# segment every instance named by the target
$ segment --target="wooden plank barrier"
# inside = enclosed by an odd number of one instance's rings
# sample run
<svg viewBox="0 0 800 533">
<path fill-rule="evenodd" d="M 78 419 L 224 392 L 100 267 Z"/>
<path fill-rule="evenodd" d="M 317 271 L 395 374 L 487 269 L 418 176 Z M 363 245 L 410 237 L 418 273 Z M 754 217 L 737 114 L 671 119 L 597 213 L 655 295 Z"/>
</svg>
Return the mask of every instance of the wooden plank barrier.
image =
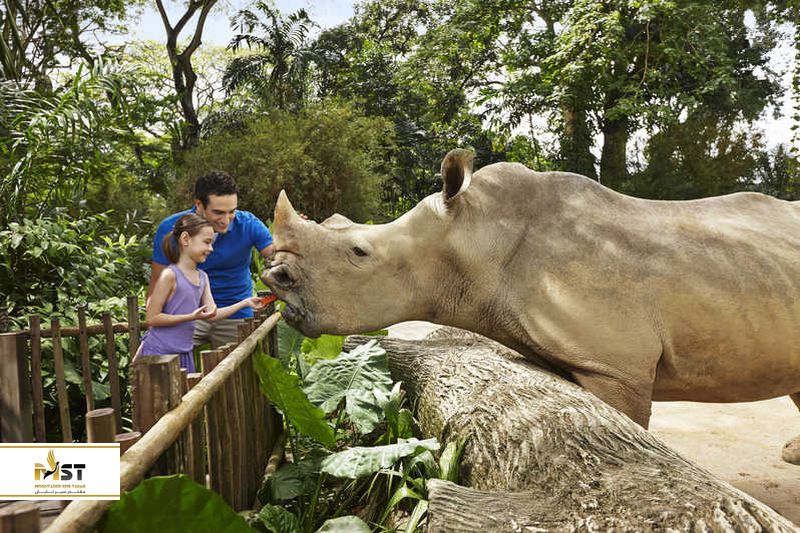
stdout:
<svg viewBox="0 0 800 533">
<path fill-rule="evenodd" d="M 26 353 L 26 337 L 24 333 L 0 333 L 0 436 L 3 442 L 30 442 L 33 438 L 30 387 L 30 378 Z"/>
<path fill-rule="evenodd" d="M 121 406 L 121 393 L 119 379 L 119 368 L 116 350 L 116 344 L 113 326 L 110 313 L 106 312 L 102 316 L 102 320 L 105 337 L 106 356 L 108 361 L 108 378 L 111 394 L 111 406 L 115 412 L 115 428 L 116 432 L 122 431 Z"/>
<path fill-rule="evenodd" d="M 147 433 L 121 457 L 120 489 L 124 491 L 130 490 L 140 482 L 147 471 L 157 460 L 178 438 L 181 434 L 201 413 L 215 395 L 224 389 L 224 385 L 245 361 L 249 361 L 258 343 L 262 341 L 274 327 L 280 318 L 279 314 L 275 313 L 264 322 L 242 343 L 232 351 L 211 370 L 185 395 L 178 406 L 164 415 Z M 48 529 L 48 533 L 80 532 L 91 530 L 102 516 L 103 512 L 113 502 L 104 500 L 84 501 L 77 500 L 70 503 L 64 511 Z M 228 435 L 213 434 L 215 440 L 221 438 L 227 439 Z M 272 448 L 271 444 L 267 449 L 267 454 Z M 277 432 L 272 438 L 278 438 Z M 256 467 L 253 463 L 250 468 Z"/>
<path fill-rule="evenodd" d="M 142 437 L 142 433 L 138 431 L 134 431 L 132 432 L 128 432 L 115 435 L 115 442 L 120 443 L 120 454 L 123 454 L 138 441 Z"/>
<path fill-rule="evenodd" d="M 202 486 L 207 487 L 206 464 L 205 437 L 205 427 L 204 418 L 201 413 L 190 426 L 192 446 L 192 457 L 191 455 L 193 479 Z M 187 375 L 187 382 L 188 390 L 192 390 L 201 380 L 204 374 L 200 373 L 191 373 Z"/>
<path fill-rule="evenodd" d="M 133 429 L 145 434 L 162 418 L 169 412 L 177 407 L 181 401 L 181 376 L 178 355 L 162 355 L 138 357 L 131 370 L 130 382 L 133 412 Z M 165 452 L 164 456 L 160 458 L 154 466 L 151 475 L 165 475 L 180 472 L 180 443 Z"/>
<path fill-rule="evenodd" d="M 34 434 L 37 442 L 46 442 L 46 436 L 43 391 L 42 368 L 41 331 L 41 320 L 38 315 L 34 315 L 29 318 L 30 326 L 31 370 Z"/>
<path fill-rule="evenodd" d="M 88 343 L 88 337 L 86 319 L 86 305 L 78 305 L 79 351 L 81 359 L 82 373 L 82 378 L 87 412 L 94 410 L 94 403 L 91 374 L 90 357 Z"/>
<path fill-rule="evenodd" d="M 72 433 L 68 399 L 65 379 L 64 368 L 63 351 L 60 334 L 59 319 L 55 318 L 51 320 L 51 330 L 53 334 L 52 340 L 56 377 L 57 396 L 62 434 L 62 441 L 67 443 L 72 442 Z"/>
<path fill-rule="evenodd" d="M 0 533 L 39 533 L 40 529 L 40 518 L 39 507 L 30 502 L 19 501 L 4 507 L 0 508 Z"/>
<path fill-rule="evenodd" d="M 91 443 L 114 443 L 116 435 L 116 426 L 114 410 L 111 408 L 101 408 L 90 411 L 86 413 L 86 423 L 87 441 Z"/>
<path fill-rule="evenodd" d="M 138 296 L 128 296 L 127 299 L 128 326 L 129 332 L 129 352 L 132 358 L 135 355 L 138 349 L 140 341 L 140 323 L 138 301 Z"/>
</svg>

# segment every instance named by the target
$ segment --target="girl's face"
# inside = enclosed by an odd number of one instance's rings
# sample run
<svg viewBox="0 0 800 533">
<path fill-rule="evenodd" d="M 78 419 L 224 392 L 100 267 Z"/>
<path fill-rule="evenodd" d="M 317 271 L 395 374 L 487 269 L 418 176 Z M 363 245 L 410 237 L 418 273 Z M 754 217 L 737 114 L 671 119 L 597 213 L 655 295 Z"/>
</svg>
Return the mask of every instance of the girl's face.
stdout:
<svg viewBox="0 0 800 533">
<path fill-rule="evenodd" d="M 182 245 L 182 254 L 187 254 L 196 263 L 200 263 L 204 262 L 209 254 L 213 251 L 214 231 L 211 226 L 204 226 L 195 236 L 190 236 L 184 232 L 181 239 Z"/>
</svg>

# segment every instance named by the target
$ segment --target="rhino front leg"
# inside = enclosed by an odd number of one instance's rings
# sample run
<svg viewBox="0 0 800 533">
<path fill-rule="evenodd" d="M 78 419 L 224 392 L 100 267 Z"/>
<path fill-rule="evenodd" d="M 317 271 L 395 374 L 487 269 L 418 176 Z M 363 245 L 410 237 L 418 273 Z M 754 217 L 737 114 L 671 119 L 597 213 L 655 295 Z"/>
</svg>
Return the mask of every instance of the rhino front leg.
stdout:
<svg viewBox="0 0 800 533">
<path fill-rule="evenodd" d="M 627 415 L 634 422 L 647 429 L 651 412 L 651 406 L 653 386 L 652 382 L 642 382 L 638 384 L 628 380 L 595 374 L 583 373 L 574 373 L 576 380 L 580 386 L 591 392 L 607 404 Z"/>
<path fill-rule="evenodd" d="M 800 465 L 800 436 L 797 436 L 785 444 L 782 453 L 782 459 L 790 464 Z M 791 394 L 790 397 L 798 407 L 800 410 L 800 392 Z"/>
</svg>

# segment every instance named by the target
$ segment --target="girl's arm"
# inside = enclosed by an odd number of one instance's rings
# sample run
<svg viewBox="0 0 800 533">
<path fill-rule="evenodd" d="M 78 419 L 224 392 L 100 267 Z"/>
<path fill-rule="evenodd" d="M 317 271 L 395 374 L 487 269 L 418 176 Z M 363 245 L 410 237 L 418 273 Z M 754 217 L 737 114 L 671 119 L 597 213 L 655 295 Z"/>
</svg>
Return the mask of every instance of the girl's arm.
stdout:
<svg viewBox="0 0 800 533">
<path fill-rule="evenodd" d="M 250 297 L 229 306 L 222 308 L 217 308 L 215 316 L 208 320 L 213 321 L 221 320 L 228 317 L 243 308 L 250 307 L 256 310 L 261 310 L 264 306 L 259 297 Z"/>
<path fill-rule="evenodd" d="M 259 297 L 251 297 L 226 307 L 222 308 L 217 307 L 210 290 L 210 284 L 206 276 L 206 283 L 204 293 L 201 299 L 201 304 L 214 315 L 206 320 L 211 321 L 218 321 L 226 318 L 243 308 L 248 306 L 258 310 L 264 307 Z M 206 274 L 202 271 L 201 276 Z"/>
<path fill-rule="evenodd" d="M 175 289 L 176 281 L 174 272 L 171 269 L 167 268 L 162 271 L 151 294 L 146 304 L 146 320 L 149 326 L 163 327 L 175 325 L 187 321 L 204 318 L 209 314 L 202 306 L 190 314 L 180 314 L 176 315 L 164 313 L 163 308 Z"/>
</svg>

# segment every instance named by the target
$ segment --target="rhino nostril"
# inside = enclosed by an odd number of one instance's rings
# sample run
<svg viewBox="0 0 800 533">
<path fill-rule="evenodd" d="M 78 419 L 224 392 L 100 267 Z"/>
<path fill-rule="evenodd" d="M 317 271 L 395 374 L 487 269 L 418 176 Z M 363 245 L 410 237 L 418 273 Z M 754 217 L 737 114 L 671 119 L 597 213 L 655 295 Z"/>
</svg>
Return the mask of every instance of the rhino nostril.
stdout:
<svg viewBox="0 0 800 533">
<path fill-rule="evenodd" d="M 275 268 L 271 269 L 267 277 L 270 282 L 276 285 L 284 288 L 288 288 L 294 285 L 295 281 L 289 269 L 286 265 L 280 265 Z"/>
</svg>

